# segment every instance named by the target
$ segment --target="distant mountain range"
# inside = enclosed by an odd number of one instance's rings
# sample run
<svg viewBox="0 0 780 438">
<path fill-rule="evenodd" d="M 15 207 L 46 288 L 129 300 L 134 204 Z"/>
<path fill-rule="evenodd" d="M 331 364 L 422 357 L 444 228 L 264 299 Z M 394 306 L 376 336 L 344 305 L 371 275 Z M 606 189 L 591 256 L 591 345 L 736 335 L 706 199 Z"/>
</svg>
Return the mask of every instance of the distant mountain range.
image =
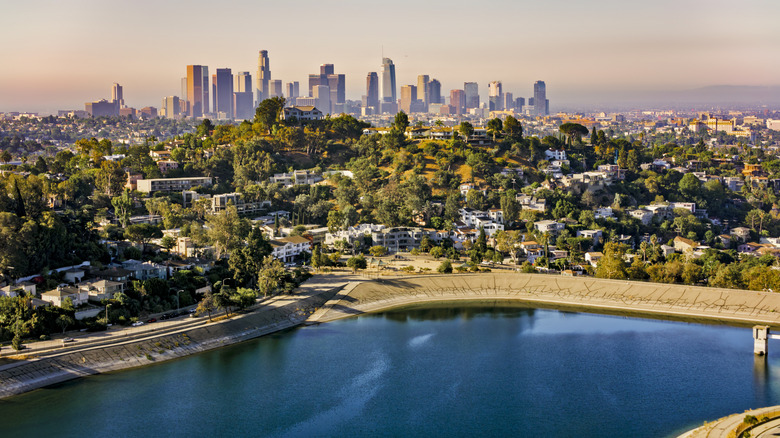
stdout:
<svg viewBox="0 0 780 438">
<path fill-rule="evenodd" d="M 780 86 L 751 86 L 729 85 L 714 85 L 694 89 L 675 91 L 630 92 L 601 94 L 595 98 L 588 98 L 584 95 L 570 100 L 563 98 L 560 107 L 587 110 L 599 109 L 606 110 L 620 110 L 651 107 L 677 109 L 704 109 L 716 107 L 733 108 L 758 108 L 764 106 L 774 109 L 780 108 Z"/>
</svg>

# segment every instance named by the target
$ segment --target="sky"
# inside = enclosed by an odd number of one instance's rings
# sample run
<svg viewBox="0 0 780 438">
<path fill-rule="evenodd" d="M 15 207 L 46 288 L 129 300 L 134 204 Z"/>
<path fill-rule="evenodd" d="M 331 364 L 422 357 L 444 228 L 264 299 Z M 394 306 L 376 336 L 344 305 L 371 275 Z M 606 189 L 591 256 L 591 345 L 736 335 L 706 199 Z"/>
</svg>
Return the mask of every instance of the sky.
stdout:
<svg viewBox="0 0 780 438">
<path fill-rule="evenodd" d="M 273 80 L 300 81 L 302 90 L 307 89 L 307 74 L 319 72 L 319 64 L 333 63 L 336 73 L 346 73 L 347 99 L 359 99 L 365 92 L 366 73 L 380 70 L 382 54 L 395 62 L 398 86 L 416 83 L 417 74 L 427 74 L 441 82 L 444 96 L 467 81 L 478 82 L 483 101 L 487 96 L 487 83 L 498 79 L 516 97 L 531 97 L 535 80 L 545 80 L 552 110 L 567 104 L 599 101 L 718 85 L 780 86 L 780 0 L 642 0 L 486 0 L 478 1 L 450 0 L 289 0 L 133 0 L 5 0 L 0 19 L 0 111 L 55 112 L 59 109 L 84 109 L 84 102 L 111 97 L 112 82 L 123 85 L 126 104 L 137 108 L 160 105 L 162 97 L 180 94 L 180 81 L 189 63 L 207 65 L 211 74 L 219 67 L 256 74 L 258 50 L 268 49 Z"/>
</svg>

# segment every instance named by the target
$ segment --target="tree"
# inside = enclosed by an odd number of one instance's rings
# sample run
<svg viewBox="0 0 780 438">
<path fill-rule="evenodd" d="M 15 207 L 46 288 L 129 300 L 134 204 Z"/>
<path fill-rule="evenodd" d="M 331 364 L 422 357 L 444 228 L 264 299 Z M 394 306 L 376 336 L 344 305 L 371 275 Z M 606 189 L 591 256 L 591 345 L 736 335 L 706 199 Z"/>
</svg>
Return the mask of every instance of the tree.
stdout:
<svg viewBox="0 0 780 438">
<path fill-rule="evenodd" d="M 133 202 L 129 189 L 125 189 L 122 195 L 112 198 L 111 202 L 113 207 L 115 211 L 115 215 L 121 224 L 123 228 L 127 227 L 127 223 L 131 215 L 132 208 Z"/>
<path fill-rule="evenodd" d="M 139 243 L 141 244 L 141 251 L 143 252 L 147 243 L 152 239 L 163 237 L 162 232 L 157 226 L 149 224 L 134 224 L 127 227 L 124 232 L 125 237 L 132 242 Z"/>
<path fill-rule="evenodd" d="M 68 327 L 75 324 L 75 320 L 71 317 L 67 315 L 63 314 L 62 314 L 57 317 L 56 322 L 62 329 L 62 333 L 64 334 L 67 328 Z"/>
<path fill-rule="evenodd" d="M 225 311 L 225 316 L 229 318 L 230 312 L 230 308 L 233 303 L 231 296 L 234 290 L 223 284 L 220 288 L 219 292 L 213 294 L 214 302 L 217 308 L 223 308 Z"/>
<path fill-rule="evenodd" d="M 464 140 L 468 142 L 469 137 L 474 134 L 474 128 L 472 124 L 464 121 L 465 122 L 461 122 L 457 131 L 466 139 Z"/>
<path fill-rule="evenodd" d="M 452 273 L 453 269 L 452 265 L 450 261 L 450 260 L 445 259 L 439 266 L 436 270 L 441 273 L 446 274 Z"/>
<path fill-rule="evenodd" d="M 523 130 L 521 125 L 517 119 L 512 116 L 508 116 L 503 124 L 503 129 L 506 137 L 511 141 L 515 143 L 522 141 Z"/>
<path fill-rule="evenodd" d="M 4 151 L 0 152 L 0 161 L 1 161 L 5 164 L 6 164 L 12 160 L 12 156 L 8 150 L 2 150 Z"/>
<path fill-rule="evenodd" d="M 496 139 L 496 135 L 502 131 L 503 127 L 503 123 L 500 118 L 495 118 L 488 121 L 487 126 L 487 131 L 492 134 L 494 144 Z"/>
<path fill-rule="evenodd" d="M 568 137 L 568 144 L 571 145 L 574 139 L 581 142 L 581 137 L 590 134 L 586 127 L 580 124 L 576 123 L 565 123 L 559 126 L 559 131 Z"/>
<path fill-rule="evenodd" d="M 124 185 L 127 179 L 126 173 L 120 163 L 113 161 L 103 160 L 95 176 L 95 185 L 98 190 L 108 196 L 113 196 L 121 192 Z"/>
<path fill-rule="evenodd" d="M 196 309 L 196 313 L 199 314 L 208 313 L 209 320 L 211 323 L 211 313 L 216 307 L 214 297 L 211 291 L 207 291 L 204 295 L 203 299 L 199 302 Z"/>
<path fill-rule="evenodd" d="M 440 246 L 436 246 L 432 248 L 431 247 L 430 254 L 434 259 L 438 259 L 444 255 L 444 251 L 442 247 Z"/>
<path fill-rule="evenodd" d="M 356 256 L 351 257 L 347 261 L 347 266 L 352 269 L 353 273 L 357 272 L 358 269 L 366 269 L 367 263 L 365 259 L 361 253 Z"/>
<path fill-rule="evenodd" d="M 169 235 L 165 235 L 161 240 L 161 246 L 165 249 L 170 253 L 171 249 L 176 246 L 177 243 L 175 238 Z"/>
<path fill-rule="evenodd" d="M 242 236 L 247 235 L 250 226 L 247 220 L 240 218 L 235 205 L 229 205 L 226 209 L 216 214 L 208 216 L 206 221 L 208 225 L 208 238 L 214 245 L 217 251 L 217 258 L 221 258 L 225 254 L 230 254 L 243 243 Z"/>
<path fill-rule="evenodd" d="M 393 124 L 393 128 L 403 133 L 404 133 L 406 129 L 409 125 L 409 119 L 407 114 L 403 111 L 399 111 L 395 116 Z"/>
<path fill-rule="evenodd" d="M 701 182 L 694 174 L 690 173 L 686 173 L 680 181 L 678 186 L 681 193 L 685 198 L 686 201 L 691 200 L 691 201 L 700 195 L 701 191 Z"/>
<path fill-rule="evenodd" d="M 373 246 L 369 248 L 369 252 L 375 257 L 379 257 L 383 256 L 387 254 L 388 250 L 386 247 L 377 245 L 378 246 Z"/>
<path fill-rule="evenodd" d="M 625 251 L 625 245 L 612 242 L 607 242 L 604 247 L 604 255 L 598 262 L 596 270 L 596 276 L 600 278 L 617 279 L 622 279 L 627 278 L 626 264 L 623 258 Z"/>
<path fill-rule="evenodd" d="M 260 125 L 261 129 L 265 130 L 269 135 L 272 128 L 280 119 L 285 103 L 285 99 L 282 97 L 271 97 L 273 98 L 266 99 L 261 102 L 256 111 L 254 122 Z"/>
<path fill-rule="evenodd" d="M 259 275 L 259 290 L 265 296 L 273 294 L 280 285 L 285 275 L 284 267 L 281 261 L 269 255 L 265 257 Z"/>
<path fill-rule="evenodd" d="M 247 285 L 252 288 L 261 280 L 259 276 L 262 269 L 265 258 L 273 252 L 270 243 L 264 236 L 261 230 L 257 228 L 252 228 L 248 235 L 244 244 L 235 250 L 230 257 L 228 261 L 229 268 L 233 274 L 233 278 L 240 285 Z"/>
</svg>

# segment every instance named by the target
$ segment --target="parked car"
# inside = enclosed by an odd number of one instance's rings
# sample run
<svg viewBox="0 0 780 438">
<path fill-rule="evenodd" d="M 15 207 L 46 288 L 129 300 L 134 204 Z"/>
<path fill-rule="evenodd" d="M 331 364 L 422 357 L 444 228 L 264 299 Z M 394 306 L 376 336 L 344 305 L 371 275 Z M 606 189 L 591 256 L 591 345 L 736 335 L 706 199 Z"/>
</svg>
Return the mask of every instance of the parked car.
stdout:
<svg viewBox="0 0 780 438">
<path fill-rule="evenodd" d="M 156 318 L 152 318 L 148 320 L 147 319 L 146 323 L 153 323 L 157 321 L 157 319 Z"/>
<path fill-rule="evenodd" d="M 133 325 L 131 326 L 135 327 L 143 325 L 145 323 L 142 321 L 138 321 L 131 324 Z"/>
</svg>

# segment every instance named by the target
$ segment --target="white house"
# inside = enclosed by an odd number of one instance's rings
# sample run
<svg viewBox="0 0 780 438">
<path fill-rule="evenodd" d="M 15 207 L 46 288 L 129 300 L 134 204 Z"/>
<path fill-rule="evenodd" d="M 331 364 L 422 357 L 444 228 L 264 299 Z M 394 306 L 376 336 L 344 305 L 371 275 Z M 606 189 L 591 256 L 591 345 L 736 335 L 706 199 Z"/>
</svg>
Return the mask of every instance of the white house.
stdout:
<svg viewBox="0 0 780 438">
<path fill-rule="evenodd" d="M 272 252 L 273 257 L 285 263 L 291 262 L 296 258 L 305 252 L 311 252 L 311 242 L 306 238 L 299 236 L 293 236 L 271 240 Z"/>
<path fill-rule="evenodd" d="M 637 209 L 629 212 L 631 216 L 641 221 L 645 225 L 649 225 L 652 220 L 653 216 L 653 212 L 643 209 Z"/>
<path fill-rule="evenodd" d="M 553 220 L 545 220 L 541 221 L 534 222 L 534 227 L 540 232 L 545 233 L 545 232 L 553 234 L 563 230 L 565 227 L 565 223 L 560 223 Z"/>
<path fill-rule="evenodd" d="M 88 301 L 88 292 L 72 286 L 58 286 L 56 289 L 42 293 L 41 298 L 42 300 L 50 303 L 55 306 L 61 307 L 66 299 L 70 298 L 74 306 L 78 306 L 84 304 Z"/>
<path fill-rule="evenodd" d="M 567 160 L 566 151 L 564 150 L 556 150 L 551 148 L 545 151 L 545 159 L 549 161 L 554 160 Z"/>
</svg>

